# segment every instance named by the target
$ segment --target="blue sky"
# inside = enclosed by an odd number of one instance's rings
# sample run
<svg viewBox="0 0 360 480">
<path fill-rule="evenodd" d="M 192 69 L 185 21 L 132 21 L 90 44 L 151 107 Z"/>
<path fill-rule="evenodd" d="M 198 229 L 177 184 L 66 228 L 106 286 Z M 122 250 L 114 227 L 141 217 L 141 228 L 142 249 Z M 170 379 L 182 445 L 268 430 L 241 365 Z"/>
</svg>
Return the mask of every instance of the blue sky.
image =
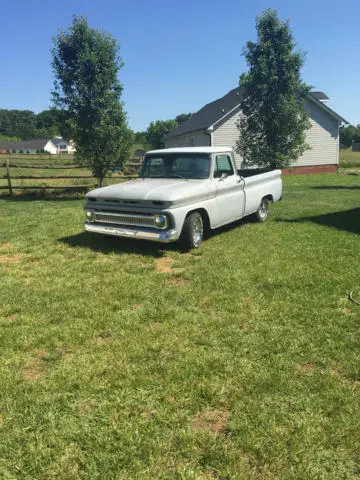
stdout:
<svg viewBox="0 0 360 480">
<path fill-rule="evenodd" d="M 172 118 L 182 112 L 195 112 L 205 104 L 223 95 L 236 86 L 240 73 L 247 69 L 241 52 L 247 40 L 256 39 L 255 16 L 268 7 L 277 9 L 281 18 L 290 20 L 298 48 L 307 52 L 307 58 L 303 72 L 303 80 L 330 96 L 330 106 L 352 123 L 360 122 L 360 63 L 358 54 L 360 42 L 360 0 L 315 0 L 311 1 L 275 0 L 271 3 L 263 1 L 222 0 L 214 2 L 193 0 L 169 1 L 104 0 L 100 1 L 78 0 L 62 0 L 59 4 L 46 0 L 17 0 L 2 4 L 2 19 L 0 31 L 1 61 L 0 88 L 0 108 L 16 108 L 40 111 L 49 107 L 53 77 L 50 64 L 51 36 L 70 25 L 73 13 L 86 15 L 91 26 L 106 30 L 118 39 L 125 64 L 119 75 L 125 89 L 123 96 L 131 128 L 144 131 L 151 120 Z"/>
</svg>

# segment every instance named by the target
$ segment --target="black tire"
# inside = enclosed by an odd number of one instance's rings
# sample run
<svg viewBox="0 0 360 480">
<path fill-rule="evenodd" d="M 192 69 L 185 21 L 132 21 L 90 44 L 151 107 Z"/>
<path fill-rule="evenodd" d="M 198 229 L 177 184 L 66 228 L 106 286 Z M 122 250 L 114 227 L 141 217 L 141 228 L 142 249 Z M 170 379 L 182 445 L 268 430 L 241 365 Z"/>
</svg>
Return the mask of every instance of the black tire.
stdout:
<svg viewBox="0 0 360 480">
<path fill-rule="evenodd" d="M 202 217 L 199 212 L 194 212 L 189 215 L 185 219 L 182 231 L 179 239 L 179 243 L 183 250 L 187 251 L 192 249 L 199 248 L 201 244 L 203 238 L 204 232 L 204 222 Z"/>
<path fill-rule="evenodd" d="M 260 203 L 259 207 L 256 213 L 255 212 L 255 217 L 258 222 L 264 222 L 267 220 L 269 213 L 269 201 L 267 198 L 263 198 Z"/>
</svg>

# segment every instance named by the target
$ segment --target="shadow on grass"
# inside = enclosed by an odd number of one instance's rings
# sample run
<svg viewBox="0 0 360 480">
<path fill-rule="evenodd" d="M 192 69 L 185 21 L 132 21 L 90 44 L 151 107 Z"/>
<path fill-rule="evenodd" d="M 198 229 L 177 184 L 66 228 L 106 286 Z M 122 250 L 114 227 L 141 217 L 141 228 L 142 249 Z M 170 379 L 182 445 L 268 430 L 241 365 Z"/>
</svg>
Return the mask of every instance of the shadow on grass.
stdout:
<svg viewBox="0 0 360 480">
<path fill-rule="evenodd" d="M 107 254 L 110 253 L 117 253 L 140 254 L 147 256 L 162 257 L 165 251 L 181 251 L 179 246 L 175 243 L 171 244 L 163 244 L 149 241 L 121 238 L 84 232 L 81 233 L 61 238 L 58 241 L 63 243 L 71 247 L 84 248 Z"/>
<path fill-rule="evenodd" d="M 335 212 L 327 214 L 317 216 L 309 217 L 305 217 L 297 219 L 289 220 L 291 219 L 276 219 L 277 222 L 295 223 L 312 222 L 321 225 L 336 228 L 340 230 L 349 232 L 351 233 L 360 234 L 360 208 L 351 209 L 351 210 Z"/>
<path fill-rule="evenodd" d="M 323 185 L 325 186 L 313 186 L 312 189 L 321 190 L 360 190 L 360 185 L 358 186 L 343 186 L 327 185 L 329 186 Z"/>
<path fill-rule="evenodd" d="M 188 253 L 182 249 L 178 243 L 163 244 L 149 241 L 129 239 L 84 232 L 78 234 L 61 238 L 57 240 L 71 247 L 77 247 L 90 249 L 94 251 L 105 253 L 119 253 L 140 254 L 148 256 L 159 257 L 163 256 L 165 251 L 175 251 L 179 253 Z M 204 242 L 212 237 L 217 236 L 230 231 L 252 221 L 249 216 L 246 218 L 224 226 L 215 230 L 211 230 L 205 237 Z"/>
</svg>

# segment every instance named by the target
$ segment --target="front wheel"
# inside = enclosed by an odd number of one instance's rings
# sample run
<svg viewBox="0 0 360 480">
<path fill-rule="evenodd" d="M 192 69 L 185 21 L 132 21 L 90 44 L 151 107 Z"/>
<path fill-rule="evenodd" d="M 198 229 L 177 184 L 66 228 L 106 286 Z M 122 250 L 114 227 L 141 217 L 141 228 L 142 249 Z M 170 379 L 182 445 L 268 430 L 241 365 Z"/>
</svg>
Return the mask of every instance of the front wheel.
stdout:
<svg viewBox="0 0 360 480">
<path fill-rule="evenodd" d="M 204 231 L 204 226 L 202 217 L 199 212 L 194 212 L 188 216 L 185 220 L 179 242 L 184 250 L 188 250 L 200 247 L 203 237 Z"/>
<path fill-rule="evenodd" d="M 269 213 L 269 201 L 267 198 L 263 198 L 256 213 L 255 214 L 257 221 L 261 222 L 265 222 L 267 220 Z"/>
</svg>

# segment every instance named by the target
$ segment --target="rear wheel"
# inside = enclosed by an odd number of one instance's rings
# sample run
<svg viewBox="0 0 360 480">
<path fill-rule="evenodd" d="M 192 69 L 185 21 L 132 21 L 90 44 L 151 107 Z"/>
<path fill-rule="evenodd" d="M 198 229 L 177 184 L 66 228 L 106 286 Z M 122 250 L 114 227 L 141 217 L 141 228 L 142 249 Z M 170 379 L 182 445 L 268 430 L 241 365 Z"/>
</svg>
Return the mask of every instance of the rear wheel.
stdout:
<svg viewBox="0 0 360 480">
<path fill-rule="evenodd" d="M 204 233 L 204 225 L 202 217 L 199 212 L 192 212 L 185 220 L 179 242 L 181 246 L 184 250 L 188 250 L 200 247 L 203 237 Z"/>
<path fill-rule="evenodd" d="M 264 222 L 267 220 L 269 213 L 269 201 L 267 198 L 263 198 L 255 215 L 258 222 Z"/>
</svg>

